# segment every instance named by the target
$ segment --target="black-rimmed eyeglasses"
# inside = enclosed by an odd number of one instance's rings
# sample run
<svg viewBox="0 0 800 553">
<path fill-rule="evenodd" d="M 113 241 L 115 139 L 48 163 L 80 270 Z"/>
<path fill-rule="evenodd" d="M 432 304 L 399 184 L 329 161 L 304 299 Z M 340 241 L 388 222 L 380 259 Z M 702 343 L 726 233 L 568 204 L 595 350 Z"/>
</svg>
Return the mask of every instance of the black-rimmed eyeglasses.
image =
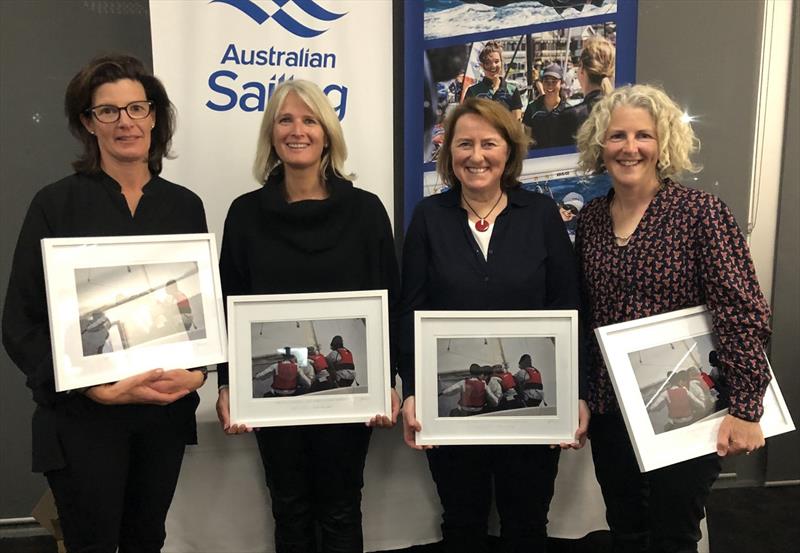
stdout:
<svg viewBox="0 0 800 553">
<path fill-rule="evenodd" d="M 130 118 L 136 120 L 144 119 L 150 115 L 153 105 L 153 101 L 136 101 L 130 103 L 125 106 L 99 105 L 88 109 L 83 113 L 87 116 L 92 113 L 96 120 L 102 123 L 113 123 L 119 120 L 121 111 L 125 111 Z"/>
</svg>

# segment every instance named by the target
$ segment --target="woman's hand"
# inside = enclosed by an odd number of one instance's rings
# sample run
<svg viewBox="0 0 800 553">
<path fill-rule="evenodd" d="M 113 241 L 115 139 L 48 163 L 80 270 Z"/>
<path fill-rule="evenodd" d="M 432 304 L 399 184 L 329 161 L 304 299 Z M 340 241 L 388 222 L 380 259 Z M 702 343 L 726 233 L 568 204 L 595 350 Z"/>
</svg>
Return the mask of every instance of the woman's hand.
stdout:
<svg viewBox="0 0 800 553">
<path fill-rule="evenodd" d="M 403 428 L 403 435 L 405 443 L 413 449 L 420 450 L 429 449 L 433 446 L 421 446 L 416 444 L 415 439 L 415 433 L 421 431 L 421 423 L 416 419 L 415 410 L 415 396 L 408 396 L 405 400 L 402 406 Z"/>
<path fill-rule="evenodd" d="M 578 406 L 579 408 L 579 422 L 578 427 L 575 433 L 575 441 L 571 443 L 561 443 L 560 445 L 561 449 L 581 449 L 585 445 L 588 434 L 588 430 L 591 413 L 585 400 L 579 400 Z"/>
<path fill-rule="evenodd" d="M 98 403 L 109 405 L 130 404 L 146 404 L 167 405 L 187 395 L 190 391 L 184 388 L 168 391 L 162 391 L 154 387 L 154 384 L 163 379 L 165 374 L 164 369 L 156 369 L 124 379 L 114 383 L 104 384 L 91 387 L 84 392 L 87 397 Z"/>
<path fill-rule="evenodd" d="M 717 454 L 722 457 L 744 453 L 748 455 L 766 444 L 759 422 L 746 421 L 729 414 L 724 417 L 719 429 L 717 440 Z"/>
<path fill-rule="evenodd" d="M 377 415 L 371 418 L 366 424 L 368 427 L 389 428 L 393 427 L 396 423 L 400 408 L 400 398 L 396 390 L 392 387 L 391 392 L 391 418 L 384 415 Z"/>
<path fill-rule="evenodd" d="M 184 369 L 176 369 L 165 371 L 161 378 L 151 383 L 150 387 L 159 392 L 166 393 L 174 393 L 185 389 L 189 393 L 195 391 L 203 385 L 205 379 L 201 371 L 192 371 Z"/>
<path fill-rule="evenodd" d="M 252 428 L 250 428 L 245 425 L 232 425 L 230 421 L 229 396 L 229 389 L 226 387 L 220 389 L 218 399 L 216 403 L 216 409 L 218 418 L 225 433 L 231 435 L 252 432 Z"/>
</svg>

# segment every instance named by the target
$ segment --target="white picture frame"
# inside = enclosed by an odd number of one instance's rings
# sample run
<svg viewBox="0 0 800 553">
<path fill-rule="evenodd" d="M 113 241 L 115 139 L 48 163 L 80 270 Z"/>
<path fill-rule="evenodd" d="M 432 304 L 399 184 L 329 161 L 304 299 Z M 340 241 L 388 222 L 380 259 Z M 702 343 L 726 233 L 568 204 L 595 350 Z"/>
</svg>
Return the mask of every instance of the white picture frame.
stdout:
<svg viewBox="0 0 800 553">
<path fill-rule="evenodd" d="M 56 392 L 116 381 L 155 368 L 169 369 L 198 367 L 225 361 L 227 344 L 215 239 L 213 234 L 197 234 L 64 238 L 41 240 Z"/>
<path fill-rule="evenodd" d="M 709 352 L 715 345 L 711 316 L 704 305 L 597 328 L 595 332 L 623 415 L 640 470 L 646 472 L 714 452 L 719 428 L 727 409 L 724 404 L 715 402 L 705 409 L 697 399 L 704 396 L 691 390 L 713 392 L 717 387 L 717 397 L 724 397 L 724 379 L 717 379 Z M 764 411 L 759 424 L 765 437 L 792 431 L 795 427 L 773 373 L 763 401 Z M 708 384 L 702 387 L 696 377 L 698 370 Z M 675 401 L 670 399 L 671 390 L 675 392 Z"/>
<path fill-rule="evenodd" d="M 417 445 L 533 444 L 572 443 L 578 424 L 578 313 L 574 310 L 551 310 L 547 311 L 416 311 L 415 319 L 415 410 L 423 429 L 415 437 Z M 483 396 L 478 393 L 477 403 L 484 401 L 484 408 L 467 405 L 475 402 L 475 382 L 473 365 L 495 366 L 490 377 L 485 370 L 480 379 L 485 382 Z M 522 375 L 522 365 L 535 370 L 527 375 Z M 537 379 L 542 393 L 538 395 L 532 385 Z M 527 353 L 532 363 L 522 361 Z"/>
<path fill-rule="evenodd" d="M 388 295 L 386 290 L 345 292 L 238 296 L 228 296 L 230 414 L 232 423 L 255 427 L 366 422 L 376 415 L 389 415 L 391 411 Z M 322 369 L 310 358 L 308 346 L 327 357 L 333 352 L 332 343 L 335 336 L 341 336 L 344 348 L 351 353 L 352 371 L 332 362 Z M 291 354 L 285 357 L 280 354 L 287 346 Z M 279 376 L 284 366 L 291 372 Z"/>
</svg>

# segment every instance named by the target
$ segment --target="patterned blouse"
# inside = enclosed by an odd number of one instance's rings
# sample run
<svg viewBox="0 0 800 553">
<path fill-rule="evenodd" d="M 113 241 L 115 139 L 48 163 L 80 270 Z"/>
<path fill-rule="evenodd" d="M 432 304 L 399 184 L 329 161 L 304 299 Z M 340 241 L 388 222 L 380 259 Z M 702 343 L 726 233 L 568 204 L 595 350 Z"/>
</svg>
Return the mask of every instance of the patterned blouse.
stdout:
<svg viewBox="0 0 800 553">
<path fill-rule="evenodd" d="M 588 401 L 592 412 L 603 413 L 620 409 L 593 330 L 598 327 L 705 304 L 711 313 L 718 344 L 717 350 L 722 371 L 730 391 L 729 410 L 731 414 L 748 421 L 758 421 L 763 414 L 762 399 L 770 378 L 763 348 L 771 333 L 769 323 L 770 311 L 760 289 L 746 242 L 727 206 L 715 196 L 665 179 L 626 246 L 616 246 L 609 209 L 614 192 L 591 201 L 581 212 L 576 235 L 576 247 L 580 262 L 589 339 L 587 368 L 589 384 Z"/>
</svg>

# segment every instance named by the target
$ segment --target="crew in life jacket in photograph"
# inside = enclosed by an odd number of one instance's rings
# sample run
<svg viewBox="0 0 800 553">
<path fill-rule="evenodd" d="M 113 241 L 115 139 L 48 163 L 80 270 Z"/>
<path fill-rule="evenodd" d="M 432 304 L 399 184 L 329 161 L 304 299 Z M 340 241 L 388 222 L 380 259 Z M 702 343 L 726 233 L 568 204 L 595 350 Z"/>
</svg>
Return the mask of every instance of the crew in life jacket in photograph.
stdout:
<svg viewBox="0 0 800 553">
<path fill-rule="evenodd" d="M 487 382 L 490 371 L 489 366 L 485 369 L 476 363 L 472 363 L 470 367 L 469 372 L 470 376 L 455 383 L 442 391 L 439 395 L 448 395 L 457 392 L 461 394 L 457 407 L 451 410 L 449 416 L 453 417 L 460 416 L 471 416 L 485 412 L 487 408 Z"/>
<path fill-rule="evenodd" d="M 296 358 L 291 353 L 291 348 L 287 346 L 284 350 L 283 357 L 280 361 L 274 363 L 255 375 L 255 379 L 262 379 L 272 375 L 273 377 L 271 388 L 269 391 L 265 392 L 264 397 L 285 397 L 295 395 L 304 388 L 309 388 L 311 385 L 311 381 L 306 374 L 299 370 Z"/>
<path fill-rule="evenodd" d="M 497 411 L 514 409 L 525 407 L 525 403 L 517 389 L 517 383 L 513 375 L 508 371 L 504 365 L 499 364 L 491 367 L 491 374 L 488 384 L 489 403 L 495 403 Z"/>
<path fill-rule="evenodd" d="M 704 408 L 703 398 L 695 394 L 689 387 L 689 378 L 686 370 L 682 370 L 675 373 L 670 379 L 669 383 L 654 401 L 647 407 L 648 411 L 657 411 L 666 406 L 669 420 L 665 425 L 663 432 L 687 426 L 696 420 L 694 412 Z"/>
<path fill-rule="evenodd" d="M 310 392 L 314 392 L 328 390 L 335 387 L 334 382 L 329 370 L 329 366 L 326 357 L 319 352 L 314 346 L 307 346 L 309 363 L 313 369 L 313 380 L 310 388 Z"/>
<path fill-rule="evenodd" d="M 545 405 L 542 379 L 541 374 L 532 364 L 532 359 L 530 354 L 523 354 L 520 358 L 518 363 L 519 371 L 514 375 L 519 389 L 522 394 L 523 400 L 526 406 L 531 407 L 537 407 L 543 403 Z"/>
<path fill-rule="evenodd" d="M 330 345 L 331 351 L 327 356 L 328 368 L 333 370 L 335 383 L 337 387 L 350 387 L 356 381 L 356 374 L 352 352 L 348 349 L 344 347 L 343 340 L 339 334 L 332 338 Z"/>
</svg>

